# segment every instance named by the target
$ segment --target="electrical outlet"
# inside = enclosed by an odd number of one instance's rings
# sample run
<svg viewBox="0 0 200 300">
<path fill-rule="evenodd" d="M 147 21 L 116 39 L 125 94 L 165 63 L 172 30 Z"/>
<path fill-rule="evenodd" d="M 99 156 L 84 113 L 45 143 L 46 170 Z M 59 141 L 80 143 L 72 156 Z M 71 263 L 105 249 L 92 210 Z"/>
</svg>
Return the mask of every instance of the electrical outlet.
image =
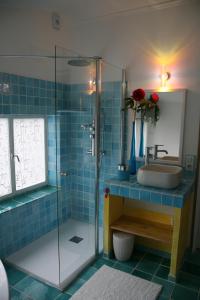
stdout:
<svg viewBox="0 0 200 300">
<path fill-rule="evenodd" d="M 193 155 L 185 155 L 185 169 L 188 171 L 194 171 L 195 167 L 195 156 Z"/>
</svg>

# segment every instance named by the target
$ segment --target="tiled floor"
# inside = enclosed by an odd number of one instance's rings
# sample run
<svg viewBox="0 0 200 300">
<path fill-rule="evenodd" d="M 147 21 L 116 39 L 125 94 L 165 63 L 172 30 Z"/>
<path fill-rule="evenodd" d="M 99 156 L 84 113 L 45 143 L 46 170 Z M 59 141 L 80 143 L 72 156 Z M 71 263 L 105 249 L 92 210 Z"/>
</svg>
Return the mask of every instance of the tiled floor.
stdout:
<svg viewBox="0 0 200 300">
<path fill-rule="evenodd" d="M 155 255 L 135 251 L 133 258 L 130 261 L 122 263 L 112 259 L 100 257 L 89 267 L 62 293 L 56 289 L 46 285 L 23 273 L 7 265 L 6 268 L 10 285 L 11 296 L 11 300 L 67 300 L 104 264 L 123 271 L 143 278 L 161 284 L 163 287 L 159 300 L 200 300 L 200 254 L 191 255 L 189 252 L 187 256 L 180 273 L 180 279 L 176 284 L 168 280 L 167 277 L 169 270 L 169 260 L 160 257 Z"/>
</svg>

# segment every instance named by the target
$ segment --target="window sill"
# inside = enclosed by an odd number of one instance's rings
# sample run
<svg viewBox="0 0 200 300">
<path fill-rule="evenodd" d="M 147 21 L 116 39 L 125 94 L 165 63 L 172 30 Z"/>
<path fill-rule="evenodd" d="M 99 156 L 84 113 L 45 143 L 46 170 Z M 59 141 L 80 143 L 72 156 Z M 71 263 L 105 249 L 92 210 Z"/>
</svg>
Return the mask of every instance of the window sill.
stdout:
<svg viewBox="0 0 200 300">
<path fill-rule="evenodd" d="M 11 210 L 24 205 L 28 203 L 32 202 L 38 199 L 54 193 L 57 191 L 57 188 L 52 186 L 45 186 L 43 187 L 38 189 L 34 191 L 26 192 L 25 194 L 21 195 L 14 196 L 14 197 L 0 202 L 0 214 Z"/>
</svg>

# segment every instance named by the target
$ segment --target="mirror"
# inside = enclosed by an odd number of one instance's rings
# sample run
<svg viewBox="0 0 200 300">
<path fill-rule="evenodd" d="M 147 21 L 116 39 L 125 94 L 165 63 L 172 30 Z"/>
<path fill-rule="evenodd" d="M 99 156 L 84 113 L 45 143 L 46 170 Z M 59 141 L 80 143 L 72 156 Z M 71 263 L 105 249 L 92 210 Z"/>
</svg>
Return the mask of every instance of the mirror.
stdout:
<svg viewBox="0 0 200 300">
<path fill-rule="evenodd" d="M 159 119 L 155 125 L 154 125 L 149 122 L 144 122 L 143 133 L 143 152 L 145 156 L 145 150 L 147 146 L 163 145 L 156 148 L 158 149 L 157 156 L 155 162 L 163 163 L 178 164 L 182 164 L 183 133 L 184 129 L 185 102 L 186 100 L 186 90 L 175 90 L 168 92 L 156 92 L 159 96 L 159 100 L 160 114 Z M 142 157 L 139 157 L 140 137 L 141 133 L 141 115 L 137 113 L 135 122 L 136 126 L 135 132 L 136 140 L 136 159 L 142 159 Z M 128 110 L 127 126 L 128 130 L 128 141 L 127 145 L 128 147 L 127 152 L 128 156 L 128 160 L 130 156 L 130 147 L 132 135 L 131 127 L 132 117 L 132 111 Z M 146 93 L 147 97 L 154 91 L 148 90 Z M 155 147 L 152 151 L 153 155 Z"/>
</svg>

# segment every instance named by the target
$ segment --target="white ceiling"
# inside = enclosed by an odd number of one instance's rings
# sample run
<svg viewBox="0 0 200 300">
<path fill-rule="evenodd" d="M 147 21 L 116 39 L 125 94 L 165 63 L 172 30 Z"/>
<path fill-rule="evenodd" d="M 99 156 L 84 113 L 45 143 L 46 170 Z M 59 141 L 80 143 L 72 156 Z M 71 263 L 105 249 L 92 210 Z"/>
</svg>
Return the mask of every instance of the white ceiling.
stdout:
<svg viewBox="0 0 200 300">
<path fill-rule="evenodd" d="M 18 8 L 31 9 L 37 9 L 46 11 L 51 12 L 55 12 L 66 15 L 77 20 L 83 21 L 115 15 L 129 14 L 135 11 L 142 10 L 162 9 L 170 7 L 175 6 L 181 5 L 186 3 L 199 2 L 200 0 L 0 0 L 0 7 Z"/>
</svg>

